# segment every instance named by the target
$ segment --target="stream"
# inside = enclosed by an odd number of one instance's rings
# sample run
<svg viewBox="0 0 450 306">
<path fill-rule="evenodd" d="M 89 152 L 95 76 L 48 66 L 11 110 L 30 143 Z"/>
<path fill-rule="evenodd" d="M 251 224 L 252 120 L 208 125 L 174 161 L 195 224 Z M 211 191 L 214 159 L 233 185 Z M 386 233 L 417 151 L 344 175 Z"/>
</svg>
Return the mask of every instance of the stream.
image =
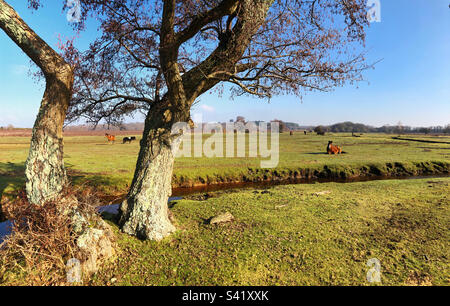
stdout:
<svg viewBox="0 0 450 306">
<path fill-rule="evenodd" d="M 365 176 L 350 178 L 305 178 L 282 180 L 272 181 L 250 182 L 228 183 L 224 183 L 207 185 L 203 185 L 191 187 L 181 187 L 173 188 L 172 193 L 173 197 L 181 197 L 194 194 L 211 192 L 234 189 L 247 189 L 251 188 L 260 189 L 266 189 L 271 187 L 283 185 L 302 184 L 331 183 L 331 182 L 340 183 L 350 183 L 383 180 L 401 180 L 422 179 L 445 178 L 450 177 L 450 174 L 445 174 L 435 175 L 406 176 Z"/>
<path fill-rule="evenodd" d="M 433 175 L 411 176 L 402 176 L 398 177 L 392 176 L 382 176 L 362 177 L 341 179 L 339 178 L 298 179 L 281 181 L 247 182 L 235 183 L 228 183 L 181 188 L 173 188 L 173 196 L 169 198 L 169 202 L 180 200 L 185 196 L 200 193 L 204 193 L 224 190 L 237 189 L 266 189 L 274 186 L 296 184 L 309 184 L 334 182 L 339 183 L 348 183 L 396 179 L 396 180 L 419 179 L 448 178 L 449 174 L 443 175 Z M 113 205 L 101 206 L 97 208 L 98 213 L 118 214 L 120 204 L 111 204 Z M 7 221 L 0 223 L 0 245 L 3 241 L 5 236 L 9 235 L 11 232 L 11 221 Z"/>
</svg>

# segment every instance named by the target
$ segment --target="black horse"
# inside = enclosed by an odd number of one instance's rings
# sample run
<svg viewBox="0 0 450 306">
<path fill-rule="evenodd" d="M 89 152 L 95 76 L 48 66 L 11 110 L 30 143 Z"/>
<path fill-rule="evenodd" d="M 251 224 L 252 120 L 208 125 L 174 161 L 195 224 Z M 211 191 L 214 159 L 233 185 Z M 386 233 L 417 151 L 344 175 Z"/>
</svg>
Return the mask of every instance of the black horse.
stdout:
<svg viewBox="0 0 450 306">
<path fill-rule="evenodd" d="M 130 143 L 135 140 L 136 140 L 136 137 L 132 136 L 134 137 L 124 137 L 123 140 L 123 144 L 128 143 L 126 142 Z"/>
</svg>

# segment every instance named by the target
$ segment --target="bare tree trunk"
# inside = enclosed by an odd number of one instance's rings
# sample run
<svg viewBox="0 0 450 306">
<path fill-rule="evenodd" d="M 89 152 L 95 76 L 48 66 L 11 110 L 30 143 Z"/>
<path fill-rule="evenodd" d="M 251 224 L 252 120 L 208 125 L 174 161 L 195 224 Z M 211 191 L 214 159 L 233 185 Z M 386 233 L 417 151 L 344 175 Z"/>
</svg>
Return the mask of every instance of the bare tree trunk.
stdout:
<svg viewBox="0 0 450 306">
<path fill-rule="evenodd" d="M 64 121 L 71 96 L 71 88 L 73 80 L 72 74 L 72 70 L 67 67 L 58 73 L 59 79 L 51 77 L 46 79 L 46 88 L 37 118 L 34 125 L 29 155 L 26 164 L 26 185 L 27 195 L 30 202 L 36 204 L 42 203 L 59 195 L 62 189 L 67 184 L 67 178 L 63 160 L 63 137 L 62 132 Z"/>
<path fill-rule="evenodd" d="M 174 154 L 171 146 L 174 138 L 171 134 L 172 122 L 175 122 L 171 115 L 167 116 L 168 112 L 150 110 L 146 119 L 144 132 L 139 155 L 137 162 L 134 178 L 126 200 L 122 204 L 120 208 L 121 215 L 119 223 L 123 231 L 128 234 L 136 236 L 141 239 L 160 240 L 174 231 L 175 227 L 171 223 L 168 216 L 168 199 L 172 192 L 172 188 L 171 184 L 174 160 Z M 186 112 L 181 112 L 181 114 L 186 114 Z"/>
<path fill-rule="evenodd" d="M 26 165 L 26 188 L 29 201 L 34 204 L 40 204 L 57 196 L 67 181 L 67 178 L 63 162 L 63 147 L 62 132 L 64 121 L 72 94 L 73 78 L 73 71 L 69 64 L 37 35 L 4 0 L 0 0 L 0 28 L 41 68 L 46 80 L 46 88 L 37 118 L 34 125 L 30 150 Z"/>
</svg>

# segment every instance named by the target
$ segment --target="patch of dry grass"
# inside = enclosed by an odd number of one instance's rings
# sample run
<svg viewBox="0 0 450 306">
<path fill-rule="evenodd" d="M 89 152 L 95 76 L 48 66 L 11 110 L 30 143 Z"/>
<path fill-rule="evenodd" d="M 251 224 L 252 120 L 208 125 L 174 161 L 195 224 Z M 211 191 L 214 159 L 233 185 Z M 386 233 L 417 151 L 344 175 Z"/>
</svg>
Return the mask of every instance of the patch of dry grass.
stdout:
<svg viewBox="0 0 450 306">
<path fill-rule="evenodd" d="M 47 202 L 42 205 L 34 205 L 29 203 L 24 192 L 21 192 L 16 200 L 10 202 L 4 207 L 7 219 L 12 221 L 12 234 L 6 237 L 4 241 L 0 246 L 0 284 L 17 285 L 67 285 L 67 261 L 73 257 L 82 262 L 88 259 L 89 255 L 77 245 L 77 239 L 82 232 L 73 229 L 79 225 L 74 217 L 74 212 L 82 216 L 95 216 L 95 208 L 98 204 L 98 199 L 93 191 L 88 188 L 84 190 L 67 187 L 61 198 Z"/>
</svg>

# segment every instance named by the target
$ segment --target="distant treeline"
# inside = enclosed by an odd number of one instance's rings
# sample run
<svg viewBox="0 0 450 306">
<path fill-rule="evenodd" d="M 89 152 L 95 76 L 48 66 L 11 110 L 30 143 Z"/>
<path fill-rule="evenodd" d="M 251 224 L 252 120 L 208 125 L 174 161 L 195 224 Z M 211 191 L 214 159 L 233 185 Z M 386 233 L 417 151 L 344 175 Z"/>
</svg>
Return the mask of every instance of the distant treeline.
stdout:
<svg viewBox="0 0 450 306">
<path fill-rule="evenodd" d="M 321 130 L 328 132 L 333 132 L 366 133 L 372 133 L 405 134 L 412 134 L 416 133 L 425 134 L 450 134 L 450 124 L 444 127 L 443 126 L 421 127 L 415 127 L 405 126 L 401 124 L 396 125 L 392 126 L 391 125 L 387 125 L 380 127 L 376 127 L 365 125 L 360 123 L 346 122 L 342 122 L 344 123 L 339 123 L 328 126 L 319 126 Z"/>
<path fill-rule="evenodd" d="M 276 119 L 271 122 L 280 122 L 280 131 L 299 131 L 299 130 L 332 132 L 339 133 L 345 132 L 350 133 L 377 133 L 400 134 L 412 134 L 416 133 L 425 134 L 450 134 L 450 124 L 446 126 L 418 127 L 405 126 L 400 123 L 396 125 L 387 125 L 380 127 L 375 127 L 359 123 L 347 122 L 337 123 L 332 125 L 326 126 L 321 125 L 316 127 L 312 126 L 300 126 L 298 123 L 286 122 Z M 96 130 L 128 130 L 139 131 L 144 129 L 144 123 L 124 123 L 120 126 L 109 126 L 105 124 L 101 124 L 96 127 Z M 93 129 L 93 125 L 84 124 L 82 125 L 74 125 L 65 127 L 65 131 L 88 131 Z M 240 116 L 235 120 L 230 120 L 230 122 L 240 122 L 247 123 L 244 117 Z M 261 121 L 255 121 L 257 126 Z M 221 123 L 225 129 L 226 123 Z M 270 130 L 270 123 L 268 123 L 268 127 Z"/>
<path fill-rule="evenodd" d="M 110 125 L 104 124 L 100 124 L 96 126 L 89 124 L 73 125 L 69 125 L 65 127 L 64 128 L 65 131 L 90 131 L 94 130 L 101 131 L 108 131 L 106 130 L 115 131 L 142 131 L 144 128 L 144 123 L 138 123 L 140 122 L 136 123 L 124 123 L 119 126 Z"/>
</svg>

